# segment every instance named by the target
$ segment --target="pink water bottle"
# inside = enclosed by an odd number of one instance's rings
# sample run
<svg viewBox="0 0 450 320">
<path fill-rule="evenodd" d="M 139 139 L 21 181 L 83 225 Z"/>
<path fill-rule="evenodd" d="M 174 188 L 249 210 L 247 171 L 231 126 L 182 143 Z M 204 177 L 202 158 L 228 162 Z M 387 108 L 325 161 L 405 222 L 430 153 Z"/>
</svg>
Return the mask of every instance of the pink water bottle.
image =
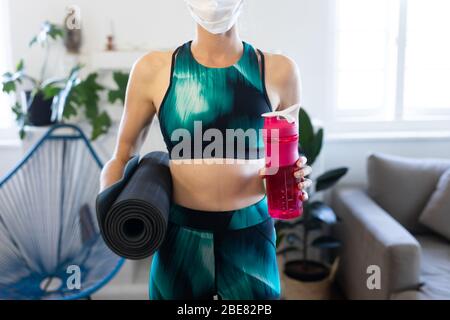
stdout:
<svg viewBox="0 0 450 320">
<path fill-rule="evenodd" d="M 263 133 L 265 145 L 266 190 L 268 201 L 269 214 L 274 218 L 284 220 L 293 219 L 301 216 L 303 209 L 301 197 L 301 191 L 298 185 L 298 181 L 294 176 L 294 172 L 297 167 L 296 163 L 299 158 L 298 145 L 299 138 L 296 120 L 300 106 L 295 105 L 282 111 L 266 113 L 262 115 L 264 118 L 264 129 Z"/>
</svg>

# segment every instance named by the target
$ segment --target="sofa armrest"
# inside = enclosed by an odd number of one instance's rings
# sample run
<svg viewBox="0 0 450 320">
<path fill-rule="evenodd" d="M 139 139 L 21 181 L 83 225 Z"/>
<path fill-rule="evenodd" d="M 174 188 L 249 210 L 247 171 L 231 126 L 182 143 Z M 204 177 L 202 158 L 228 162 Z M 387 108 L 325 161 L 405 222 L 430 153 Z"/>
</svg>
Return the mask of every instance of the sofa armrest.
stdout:
<svg viewBox="0 0 450 320">
<path fill-rule="evenodd" d="M 334 233 L 343 242 L 338 278 L 345 293 L 349 299 L 390 299 L 391 295 L 397 292 L 410 289 L 417 289 L 420 285 L 420 269 L 421 251 L 419 243 L 409 232 L 373 201 L 362 189 L 352 188 L 335 190 L 332 202 L 333 209 L 341 220 L 334 229 Z M 380 289 L 369 289 L 366 282 L 371 274 L 367 272 L 370 265 L 377 265 L 380 269 Z"/>
</svg>

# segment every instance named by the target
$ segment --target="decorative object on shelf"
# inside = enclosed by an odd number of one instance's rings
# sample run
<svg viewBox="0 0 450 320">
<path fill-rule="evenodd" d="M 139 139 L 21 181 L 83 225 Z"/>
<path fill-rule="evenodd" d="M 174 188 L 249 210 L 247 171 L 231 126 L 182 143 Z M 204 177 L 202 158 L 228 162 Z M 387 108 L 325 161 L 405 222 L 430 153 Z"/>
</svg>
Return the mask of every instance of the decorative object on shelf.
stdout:
<svg viewBox="0 0 450 320">
<path fill-rule="evenodd" d="M 115 51 L 116 49 L 114 41 L 114 36 L 110 35 L 107 36 L 107 41 L 106 50 L 109 51 Z"/>
<path fill-rule="evenodd" d="M 107 39 L 106 50 L 109 51 L 114 51 L 116 50 L 115 39 L 114 25 L 113 21 L 110 21 L 110 33 L 111 34 L 107 35 Z"/>
<path fill-rule="evenodd" d="M 64 20 L 65 31 L 64 40 L 64 44 L 68 52 L 74 54 L 79 54 L 82 43 L 81 18 L 78 6 L 72 6 L 68 8 L 66 16 Z"/>
<path fill-rule="evenodd" d="M 84 78 L 80 79 L 81 64 L 72 68 L 67 78 L 45 78 L 48 64 L 49 50 L 52 41 L 61 40 L 65 35 L 64 28 L 45 21 L 40 32 L 31 40 L 30 45 L 40 44 L 46 51 L 39 78 L 36 79 L 25 72 L 25 65 L 22 59 L 17 65 L 15 71 L 5 73 L 2 78 L 2 91 L 7 94 L 16 94 L 16 101 L 11 107 L 19 127 L 19 134 L 22 140 L 25 136 L 25 126 L 46 126 L 68 120 L 77 115 L 79 110 L 83 109 L 83 115 L 92 127 L 91 137 L 92 141 L 108 131 L 111 125 L 111 119 L 106 111 L 101 111 L 99 107 L 100 92 L 107 90 L 108 99 L 112 103 L 119 101 L 124 103 L 129 74 L 120 72 L 114 72 L 113 77 L 116 87 L 111 89 L 101 86 L 97 80 L 97 73 L 90 73 Z M 31 89 L 25 88 L 25 82 L 30 83 Z"/>
<path fill-rule="evenodd" d="M 322 235 L 318 237 L 311 242 L 309 239 L 310 232 L 314 230 L 319 231 L 325 226 L 330 226 L 337 223 L 337 218 L 332 209 L 323 202 L 318 200 L 313 201 L 314 196 L 319 192 L 323 191 L 330 188 L 338 182 L 347 172 L 348 168 L 343 167 L 327 171 L 315 179 L 314 188 L 309 190 L 310 199 L 304 203 L 304 207 L 303 216 L 298 219 L 291 221 L 277 221 L 276 226 L 278 239 L 277 240 L 277 245 L 284 241 L 284 248 L 278 250 L 279 254 L 286 253 L 293 251 L 301 253 L 301 259 L 293 260 L 289 261 L 284 264 L 284 273 L 289 277 L 300 281 L 309 282 L 315 282 L 327 279 L 330 274 L 331 266 L 326 262 L 310 260 L 308 255 L 309 247 L 312 246 L 324 250 L 330 250 L 339 248 L 340 242 L 336 239 L 326 235 Z M 299 147 L 300 153 L 307 156 L 309 165 L 312 166 L 320 153 L 323 143 L 323 127 L 315 133 L 309 116 L 304 109 L 301 109 L 299 115 L 299 128 L 300 136 Z"/>
</svg>

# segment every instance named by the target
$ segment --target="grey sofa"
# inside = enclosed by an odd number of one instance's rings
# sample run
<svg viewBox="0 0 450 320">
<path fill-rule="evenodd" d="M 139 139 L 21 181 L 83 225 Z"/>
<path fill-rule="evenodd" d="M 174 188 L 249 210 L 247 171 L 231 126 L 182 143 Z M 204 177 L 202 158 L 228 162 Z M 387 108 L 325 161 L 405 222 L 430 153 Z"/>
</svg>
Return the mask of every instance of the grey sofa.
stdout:
<svg viewBox="0 0 450 320">
<path fill-rule="evenodd" d="M 373 153 L 368 159 L 367 168 L 368 181 L 366 186 L 334 189 L 331 199 L 331 205 L 340 219 L 333 232 L 343 243 L 337 279 L 346 297 L 350 299 L 450 299 L 450 241 L 422 225 L 419 218 L 436 188 L 437 184 L 442 174 L 450 169 L 450 161 L 433 159 L 410 159 Z M 373 271 L 369 266 L 378 266 L 380 273 L 380 287 L 369 289 L 367 282 Z"/>
</svg>

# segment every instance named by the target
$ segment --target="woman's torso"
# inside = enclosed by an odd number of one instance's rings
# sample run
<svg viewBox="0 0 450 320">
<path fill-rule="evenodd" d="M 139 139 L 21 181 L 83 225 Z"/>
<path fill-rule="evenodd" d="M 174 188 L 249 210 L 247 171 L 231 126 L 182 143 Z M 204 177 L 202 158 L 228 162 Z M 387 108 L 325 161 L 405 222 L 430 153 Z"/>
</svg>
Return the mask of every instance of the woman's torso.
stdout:
<svg viewBox="0 0 450 320">
<path fill-rule="evenodd" d="M 158 75 L 161 79 L 154 102 L 158 112 L 162 132 L 172 159 L 170 164 L 174 188 L 174 201 L 183 206 L 201 210 L 214 211 L 223 211 L 236 209 L 248 206 L 258 201 L 265 195 L 264 181 L 259 177 L 258 172 L 264 165 L 263 144 L 259 130 L 262 129 L 261 113 L 271 111 L 271 105 L 265 86 L 263 56 L 259 57 L 251 45 L 245 43 L 242 57 L 233 66 L 222 68 L 210 68 L 199 63 L 192 54 L 190 41 L 182 46 L 173 54 L 171 64 Z M 189 148 L 179 148 L 181 145 L 171 139 L 175 136 L 181 137 L 185 133 L 190 133 L 192 139 L 200 137 L 200 143 L 191 143 Z M 227 139 L 227 129 L 233 129 L 235 134 L 250 133 L 250 136 L 245 135 L 240 146 Z M 222 134 L 222 141 L 217 141 L 209 135 L 209 140 L 203 136 L 210 129 L 214 129 L 213 134 Z M 214 149 L 208 148 L 213 141 L 218 143 Z M 252 132 L 256 132 L 256 139 L 252 136 Z M 180 135 L 178 129 L 183 129 Z"/>
</svg>

